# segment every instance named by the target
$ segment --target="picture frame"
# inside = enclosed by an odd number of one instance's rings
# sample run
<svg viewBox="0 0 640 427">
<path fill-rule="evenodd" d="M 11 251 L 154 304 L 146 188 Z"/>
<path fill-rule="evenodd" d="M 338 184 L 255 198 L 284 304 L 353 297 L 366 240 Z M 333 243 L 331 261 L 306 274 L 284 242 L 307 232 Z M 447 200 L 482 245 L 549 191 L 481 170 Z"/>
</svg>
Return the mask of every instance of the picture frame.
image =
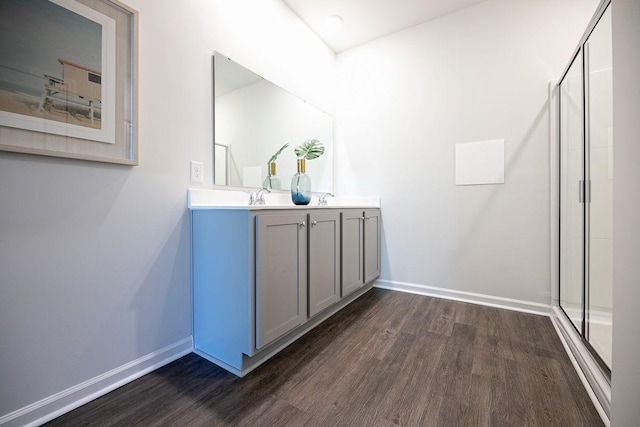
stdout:
<svg viewBox="0 0 640 427">
<path fill-rule="evenodd" d="M 5 151 L 132 165 L 138 165 L 138 79 L 137 62 L 138 34 L 138 12 L 117 0 L 3 0 L 0 4 L 0 150 Z"/>
</svg>

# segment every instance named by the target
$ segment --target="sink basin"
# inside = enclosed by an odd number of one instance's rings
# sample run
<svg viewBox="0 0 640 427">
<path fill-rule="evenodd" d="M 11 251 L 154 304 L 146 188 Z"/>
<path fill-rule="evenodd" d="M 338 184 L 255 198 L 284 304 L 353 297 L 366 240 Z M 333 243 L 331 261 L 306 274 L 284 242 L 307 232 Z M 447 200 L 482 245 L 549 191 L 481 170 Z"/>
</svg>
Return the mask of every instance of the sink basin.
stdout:
<svg viewBox="0 0 640 427">
<path fill-rule="evenodd" d="M 264 195 L 265 201 L 265 206 L 274 206 L 291 207 L 295 206 L 292 201 L 290 193 L 279 193 L 271 192 L 273 193 L 268 193 Z"/>
</svg>

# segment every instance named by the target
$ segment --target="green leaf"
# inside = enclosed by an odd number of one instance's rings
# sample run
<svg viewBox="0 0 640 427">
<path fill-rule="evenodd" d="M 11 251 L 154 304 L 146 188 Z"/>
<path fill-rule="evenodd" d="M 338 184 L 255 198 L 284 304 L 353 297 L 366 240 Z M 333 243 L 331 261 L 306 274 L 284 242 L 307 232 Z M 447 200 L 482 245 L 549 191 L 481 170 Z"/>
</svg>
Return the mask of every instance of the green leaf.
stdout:
<svg viewBox="0 0 640 427">
<path fill-rule="evenodd" d="M 289 146 L 289 143 L 286 143 L 268 160 L 267 164 L 268 164 L 275 161 L 280 154 Z"/>
<path fill-rule="evenodd" d="M 313 139 L 311 140 L 307 140 L 299 146 L 294 149 L 295 153 L 298 158 L 303 158 L 307 160 L 315 159 L 319 157 L 324 153 L 325 149 L 322 143 L 318 140 Z"/>
</svg>

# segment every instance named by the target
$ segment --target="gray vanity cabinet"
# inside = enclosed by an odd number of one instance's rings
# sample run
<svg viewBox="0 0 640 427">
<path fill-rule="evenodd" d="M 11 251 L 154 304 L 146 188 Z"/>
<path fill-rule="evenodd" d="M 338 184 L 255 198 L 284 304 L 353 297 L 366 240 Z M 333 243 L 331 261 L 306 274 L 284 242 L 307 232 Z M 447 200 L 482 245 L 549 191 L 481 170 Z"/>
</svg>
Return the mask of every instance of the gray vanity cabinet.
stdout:
<svg viewBox="0 0 640 427">
<path fill-rule="evenodd" d="M 380 277 L 381 267 L 381 221 L 380 210 L 364 210 L 364 282 L 369 283 Z"/>
<path fill-rule="evenodd" d="M 309 214 L 309 232 L 308 236 L 309 242 L 308 264 L 309 290 L 309 317 L 312 317 L 339 301 L 341 296 L 340 285 L 340 213 L 336 211 L 318 213 L 314 212 Z"/>
<path fill-rule="evenodd" d="M 381 233 L 380 209 L 370 210 L 351 210 L 343 211 L 341 220 L 342 230 L 342 270 L 341 277 L 343 297 L 361 287 L 374 281 L 380 275 L 381 255 L 380 237 Z"/>
<path fill-rule="evenodd" d="M 307 318 L 307 215 L 302 213 L 293 214 L 256 215 L 256 348 L 260 349 L 305 322 Z"/>
<path fill-rule="evenodd" d="M 380 218 L 379 209 L 296 208 L 285 209 L 199 209 L 191 211 L 191 232 L 193 299 L 193 328 L 194 352 L 241 377 L 266 361 L 284 347 L 369 290 L 372 282 L 379 273 L 379 254 Z"/>
<path fill-rule="evenodd" d="M 364 219 L 362 210 L 346 210 L 341 213 L 342 240 L 341 245 L 341 288 L 343 297 L 351 293 L 364 285 L 364 226 L 363 221 Z"/>
</svg>

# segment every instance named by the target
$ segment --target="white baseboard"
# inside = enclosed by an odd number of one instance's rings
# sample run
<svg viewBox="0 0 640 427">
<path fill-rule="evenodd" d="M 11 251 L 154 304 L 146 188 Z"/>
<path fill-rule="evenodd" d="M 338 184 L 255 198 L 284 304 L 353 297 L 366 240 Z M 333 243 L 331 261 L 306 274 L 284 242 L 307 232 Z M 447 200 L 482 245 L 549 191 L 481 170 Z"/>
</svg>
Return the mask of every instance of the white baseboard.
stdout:
<svg viewBox="0 0 640 427">
<path fill-rule="evenodd" d="M 183 356 L 192 352 L 193 348 L 192 336 L 179 341 L 98 376 L 15 411 L 0 417 L 0 425 L 8 427 L 19 426 L 38 426 L 74 409 L 171 362 Z"/>
<path fill-rule="evenodd" d="M 477 304 L 499 308 L 534 314 L 549 316 L 551 312 L 551 306 L 547 304 L 538 303 L 521 300 L 488 295 L 463 291 L 442 288 L 418 284 L 379 279 L 375 282 L 374 287 L 411 293 Z"/>
</svg>

